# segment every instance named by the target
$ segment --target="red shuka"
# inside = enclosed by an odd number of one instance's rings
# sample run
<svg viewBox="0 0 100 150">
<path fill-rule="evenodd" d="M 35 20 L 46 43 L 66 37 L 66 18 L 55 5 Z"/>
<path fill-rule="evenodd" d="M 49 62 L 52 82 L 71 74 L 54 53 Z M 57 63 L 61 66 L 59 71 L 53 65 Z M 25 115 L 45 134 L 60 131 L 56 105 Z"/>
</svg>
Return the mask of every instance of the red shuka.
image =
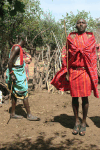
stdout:
<svg viewBox="0 0 100 150">
<path fill-rule="evenodd" d="M 77 35 L 79 34 L 75 32 L 71 32 L 73 33 L 70 33 L 67 39 L 68 43 L 68 60 L 69 78 L 69 82 L 66 81 L 67 66 L 66 59 L 67 58 L 66 53 L 66 47 L 63 48 L 62 55 L 62 61 L 63 61 L 61 70 L 57 72 L 57 73 L 51 82 L 51 84 L 55 86 L 58 90 L 65 91 L 70 90 L 71 92 L 71 96 L 74 97 L 83 97 L 88 96 L 91 94 L 91 90 L 95 91 L 94 92 L 94 96 L 98 98 L 99 98 L 99 93 L 97 87 L 98 83 L 97 66 L 96 49 L 95 38 L 92 32 L 86 32 L 81 35 Z M 84 67 L 87 69 L 78 70 L 72 68 L 76 68 L 77 67 Z"/>
</svg>

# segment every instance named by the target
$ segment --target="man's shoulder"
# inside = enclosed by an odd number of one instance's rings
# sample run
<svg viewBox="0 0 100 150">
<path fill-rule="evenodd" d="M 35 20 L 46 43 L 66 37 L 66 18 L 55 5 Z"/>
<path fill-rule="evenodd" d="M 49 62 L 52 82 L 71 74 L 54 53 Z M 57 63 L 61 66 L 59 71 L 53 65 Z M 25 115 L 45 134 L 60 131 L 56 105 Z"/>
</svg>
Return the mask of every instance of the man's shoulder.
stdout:
<svg viewBox="0 0 100 150">
<path fill-rule="evenodd" d="M 78 32 L 72 32 L 68 35 L 73 39 L 76 37 L 76 33 Z"/>
<path fill-rule="evenodd" d="M 88 38 L 89 40 L 89 38 L 94 36 L 93 32 L 86 32 L 86 34 Z"/>
<path fill-rule="evenodd" d="M 19 52 L 20 50 L 20 45 L 16 44 L 14 44 L 11 50 L 11 51 L 15 52 Z"/>
<path fill-rule="evenodd" d="M 17 44 L 14 44 L 12 48 L 13 49 L 20 49 L 21 46 Z"/>
</svg>

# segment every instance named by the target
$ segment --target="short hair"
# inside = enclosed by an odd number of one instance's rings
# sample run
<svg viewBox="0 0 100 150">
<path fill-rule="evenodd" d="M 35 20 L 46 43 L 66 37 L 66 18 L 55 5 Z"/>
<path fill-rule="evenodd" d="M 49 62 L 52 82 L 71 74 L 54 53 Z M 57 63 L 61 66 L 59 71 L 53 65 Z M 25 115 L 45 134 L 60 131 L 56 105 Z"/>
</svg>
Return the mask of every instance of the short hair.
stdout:
<svg viewBox="0 0 100 150">
<path fill-rule="evenodd" d="M 76 25 L 78 21 L 82 19 L 86 22 L 87 25 L 87 21 L 83 18 L 79 18 L 76 23 Z"/>
</svg>

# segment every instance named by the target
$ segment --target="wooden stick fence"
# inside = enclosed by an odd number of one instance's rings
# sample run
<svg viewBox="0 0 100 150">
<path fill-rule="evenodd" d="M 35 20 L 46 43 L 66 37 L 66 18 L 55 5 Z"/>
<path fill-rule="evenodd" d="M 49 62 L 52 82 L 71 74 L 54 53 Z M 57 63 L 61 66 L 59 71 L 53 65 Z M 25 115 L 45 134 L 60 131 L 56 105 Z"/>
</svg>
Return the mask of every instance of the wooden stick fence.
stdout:
<svg viewBox="0 0 100 150">
<path fill-rule="evenodd" d="M 35 58 L 34 67 L 33 82 L 33 86 L 35 89 L 39 89 L 42 90 L 43 88 L 47 88 L 49 93 L 52 89 L 53 93 L 55 89 L 54 86 L 51 85 L 50 82 L 53 78 L 57 71 L 60 70 L 61 64 L 61 59 L 59 62 L 59 57 L 62 57 L 60 56 L 61 54 L 59 53 L 59 49 L 51 50 L 50 49 L 49 45 L 47 45 L 47 47 L 42 49 L 38 56 L 35 55 L 34 58 Z"/>
<path fill-rule="evenodd" d="M 61 47 L 53 31 L 50 32 L 53 34 L 57 47 L 55 50 L 51 50 L 49 45 L 47 43 L 46 47 L 47 46 L 46 48 L 43 47 L 38 56 L 36 55 L 34 56 L 35 60 L 34 67 L 33 84 L 33 86 L 35 89 L 39 89 L 42 90 L 44 88 L 48 89 L 48 92 L 52 91 L 53 92 L 57 91 L 55 87 L 49 83 L 51 82 L 51 81 L 54 77 L 56 73 L 60 70 L 62 65 L 61 52 Z M 57 92 L 62 94 L 63 94 L 62 90 Z"/>
<path fill-rule="evenodd" d="M 50 50 L 50 46 L 48 44 L 46 45 L 47 47 L 42 49 L 38 56 L 37 55 L 33 56 L 35 57 L 34 69 L 33 82 L 33 86 L 35 89 L 39 89 L 42 90 L 43 88 L 47 88 L 49 93 L 50 91 L 54 92 L 55 91 L 55 87 L 50 84 L 51 81 L 55 75 L 61 68 L 61 48 L 59 42 L 58 42 L 56 37 L 53 31 L 52 32 L 52 33 L 55 39 L 57 47 L 58 48 L 54 50 Z"/>
</svg>

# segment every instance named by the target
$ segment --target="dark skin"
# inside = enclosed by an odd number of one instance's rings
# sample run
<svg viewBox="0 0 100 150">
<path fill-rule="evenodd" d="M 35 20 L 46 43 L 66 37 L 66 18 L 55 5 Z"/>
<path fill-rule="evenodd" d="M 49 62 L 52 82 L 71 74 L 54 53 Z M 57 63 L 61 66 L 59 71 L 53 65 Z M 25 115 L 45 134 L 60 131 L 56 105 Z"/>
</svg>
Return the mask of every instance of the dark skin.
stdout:
<svg viewBox="0 0 100 150">
<path fill-rule="evenodd" d="M 20 48 L 17 46 L 16 45 L 13 49 L 13 51 L 11 53 L 10 58 L 8 64 L 9 70 L 11 73 L 13 65 L 13 64 L 15 57 L 19 55 L 20 51 Z M 32 120 L 33 121 L 37 120 L 37 118 L 31 115 L 30 106 L 29 105 L 28 98 L 27 98 L 23 100 L 23 103 L 27 113 L 27 116 L 31 116 L 30 117 Z M 15 109 L 17 101 L 16 97 L 15 97 L 12 95 L 11 99 L 12 97 L 12 103 L 11 116 L 15 116 Z M 18 46 L 19 44 L 22 48 L 25 44 L 25 41 L 21 39 L 18 41 Z M 16 78 L 14 74 L 12 72 L 11 74 L 11 79 L 13 83 L 14 84 L 15 84 Z M 18 116 L 19 119 L 23 118 L 21 117 L 23 116 Z"/>
<path fill-rule="evenodd" d="M 85 127 L 86 125 L 86 119 L 88 111 L 89 104 L 88 99 L 88 97 L 82 97 L 82 105 L 83 117 L 81 126 Z M 80 123 L 78 114 L 79 106 L 78 97 L 72 97 L 72 106 L 75 118 L 75 125 L 79 125 Z M 85 20 L 83 19 L 79 19 L 77 22 L 76 27 L 78 31 L 78 34 L 83 34 L 84 33 L 87 26 L 87 24 Z M 82 130 L 81 135 L 84 135 L 85 133 L 85 131 L 83 131 Z M 73 130 L 74 133 L 77 133 L 77 131 Z"/>
<path fill-rule="evenodd" d="M 83 117 L 81 126 L 85 127 L 86 125 L 86 119 L 88 111 L 89 104 L 88 99 L 88 97 L 82 97 L 82 105 Z M 78 97 L 72 97 L 72 105 L 75 118 L 75 125 L 76 125 L 80 124 L 79 115 L 78 117 L 79 108 L 79 104 Z M 83 134 L 81 135 L 85 134 L 85 131 L 84 131 L 80 133 Z M 77 133 L 75 132 L 77 131 L 73 130 L 74 133 Z"/>
<path fill-rule="evenodd" d="M 80 34 L 84 33 L 87 26 L 87 24 L 85 20 L 83 19 L 79 19 L 77 22 L 76 27 L 78 31 L 78 34 Z"/>
</svg>

